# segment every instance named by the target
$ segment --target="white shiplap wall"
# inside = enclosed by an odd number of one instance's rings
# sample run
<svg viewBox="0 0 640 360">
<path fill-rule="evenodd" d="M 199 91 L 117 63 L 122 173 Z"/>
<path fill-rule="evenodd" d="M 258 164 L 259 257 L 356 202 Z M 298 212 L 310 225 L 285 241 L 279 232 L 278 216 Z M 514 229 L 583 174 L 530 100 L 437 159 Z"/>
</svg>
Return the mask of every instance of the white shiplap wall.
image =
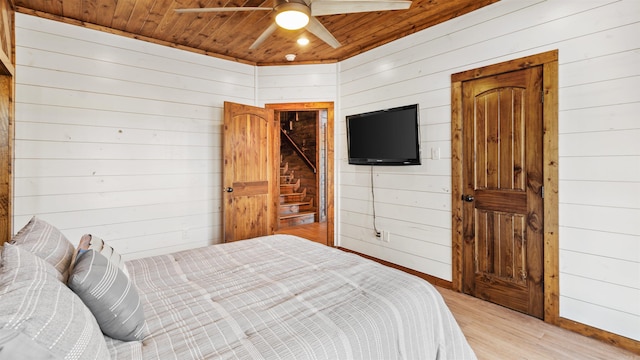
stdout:
<svg viewBox="0 0 640 360">
<path fill-rule="evenodd" d="M 221 128 L 223 100 L 255 104 L 255 67 L 178 50 L 17 13 L 16 18 L 16 81 L 15 206 L 14 229 L 19 230 L 34 214 L 58 226 L 75 244 L 86 231 L 102 237 L 128 258 L 144 256 L 219 242 L 221 238 Z"/>
<path fill-rule="evenodd" d="M 279 66 L 266 66 L 257 68 L 258 80 L 257 102 L 260 106 L 271 103 L 290 103 L 313 102 L 337 102 L 337 64 L 319 64 L 317 65 Z"/>
<path fill-rule="evenodd" d="M 344 116 L 336 127 L 340 132 L 342 155 L 340 159 L 340 236 L 342 246 L 415 269 L 447 280 L 451 279 L 451 230 L 450 75 L 457 72 L 559 48 L 560 264 L 560 316 L 640 341 L 640 150 L 638 114 L 640 107 L 640 0 L 588 0 L 504 0 L 495 4 L 342 62 L 339 75 L 341 113 L 345 115 L 413 103 L 420 103 L 423 166 L 414 167 L 375 167 L 374 174 L 377 228 L 391 232 L 390 243 L 380 242 L 373 234 L 369 168 L 347 165 Z M 441 149 L 441 160 L 430 160 L 431 149 Z"/>
</svg>

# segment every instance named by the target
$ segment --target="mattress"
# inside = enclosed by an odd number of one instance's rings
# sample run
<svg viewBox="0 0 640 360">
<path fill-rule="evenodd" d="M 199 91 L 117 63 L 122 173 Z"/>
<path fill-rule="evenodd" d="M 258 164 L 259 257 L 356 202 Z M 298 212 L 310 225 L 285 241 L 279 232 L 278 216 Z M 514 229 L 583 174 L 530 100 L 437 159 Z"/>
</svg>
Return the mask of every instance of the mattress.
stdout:
<svg viewBox="0 0 640 360">
<path fill-rule="evenodd" d="M 127 267 L 141 298 L 150 335 L 140 342 L 124 342 L 107 338 L 107 346 L 113 359 L 418 359 L 476 359 L 459 327 L 437 290 L 424 280 L 355 255 L 289 235 L 274 235 L 129 261 Z"/>
</svg>

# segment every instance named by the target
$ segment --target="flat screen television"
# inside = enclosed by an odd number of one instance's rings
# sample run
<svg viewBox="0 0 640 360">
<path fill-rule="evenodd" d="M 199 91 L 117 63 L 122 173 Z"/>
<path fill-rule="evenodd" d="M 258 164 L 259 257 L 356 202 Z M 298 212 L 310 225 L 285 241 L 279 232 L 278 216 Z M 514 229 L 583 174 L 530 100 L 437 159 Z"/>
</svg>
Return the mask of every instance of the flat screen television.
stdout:
<svg viewBox="0 0 640 360">
<path fill-rule="evenodd" d="M 348 151 L 348 163 L 358 165 L 421 165 L 419 142 L 419 119 L 418 104 L 405 106 L 346 116 Z"/>
</svg>

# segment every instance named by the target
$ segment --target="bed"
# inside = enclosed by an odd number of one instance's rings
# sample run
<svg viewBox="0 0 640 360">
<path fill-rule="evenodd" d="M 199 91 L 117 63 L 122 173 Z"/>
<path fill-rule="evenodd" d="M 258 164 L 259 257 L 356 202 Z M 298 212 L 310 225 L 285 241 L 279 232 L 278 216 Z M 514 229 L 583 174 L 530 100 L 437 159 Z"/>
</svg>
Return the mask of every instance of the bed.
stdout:
<svg viewBox="0 0 640 360">
<path fill-rule="evenodd" d="M 352 254 L 289 235 L 273 235 L 129 261 L 121 265 L 114 249 L 108 249 L 105 271 L 127 284 L 127 295 L 115 296 L 121 300 L 133 293 L 137 300 L 129 304 L 141 318 L 129 333 L 134 337 L 122 341 L 101 333 L 108 333 L 91 301 L 83 301 L 91 310 L 82 309 L 81 293 L 71 285 L 79 276 L 84 260 L 109 247 L 101 241 L 102 249 L 80 252 L 72 246 L 69 264 L 51 257 L 52 250 L 43 250 L 44 245 L 19 246 L 20 240 L 4 246 L 0 279 L 0 358 L 13 349 L 35 349 L 53 358 L 174 359 L 476 359 L 454 318 L 433 286 L 421 279 Z M 62 285 L 56 293 L 70 296 L 53 305 L 39 304 L 49 308 L 36 325 L 28 325 L 30 318 L 17 325 L 15 313 L 38 313 L 38 301 L 34 300 L 36 284 Z M 55 327 L 51 324 L 70 315 L 49 315 L 51 307 L 62 307 L 62 302 L 73 302 L 81 326 L 68 323 Z M 15 295 L 15 280 L 23 267 L 28 267 L 27 273 L 36 275 L 37 280 L 25 280 L 31 292 Z M 49 328 L 66 329 L 54 331 L 60 339 L 52 346 L 50 339 L 41 337 Z M 39 242 L 55 230 L 35 231 Z M 70 255 L 67 244 L 54 246 L 64 248 L 65 257 Z M 69 331 L 69 337 L 63 332 L 76 327 L 90 330 Z M 64 243 L 63 235 L 59 234 L 56 241 Z M 132 311 L 126 317 L 133 318 Z"/>
</svg>

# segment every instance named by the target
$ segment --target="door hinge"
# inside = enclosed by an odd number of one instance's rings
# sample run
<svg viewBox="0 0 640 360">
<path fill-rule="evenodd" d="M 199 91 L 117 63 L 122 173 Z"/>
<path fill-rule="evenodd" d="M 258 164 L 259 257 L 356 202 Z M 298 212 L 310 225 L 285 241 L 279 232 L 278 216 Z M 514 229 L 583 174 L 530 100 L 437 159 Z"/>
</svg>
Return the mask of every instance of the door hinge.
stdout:
<svg viewBox="0 0 640 360">
<path fill-rule="evenodd" d="M 544 91 L 545 90 L 541 91 L 541 103 L 544 103 Z"/>
<path fill-rule="evenodd" d="M 543 200 L 545 195 L 544 192 L 544 186 L 541 186 L 541 197 Z"/>
</svg>

